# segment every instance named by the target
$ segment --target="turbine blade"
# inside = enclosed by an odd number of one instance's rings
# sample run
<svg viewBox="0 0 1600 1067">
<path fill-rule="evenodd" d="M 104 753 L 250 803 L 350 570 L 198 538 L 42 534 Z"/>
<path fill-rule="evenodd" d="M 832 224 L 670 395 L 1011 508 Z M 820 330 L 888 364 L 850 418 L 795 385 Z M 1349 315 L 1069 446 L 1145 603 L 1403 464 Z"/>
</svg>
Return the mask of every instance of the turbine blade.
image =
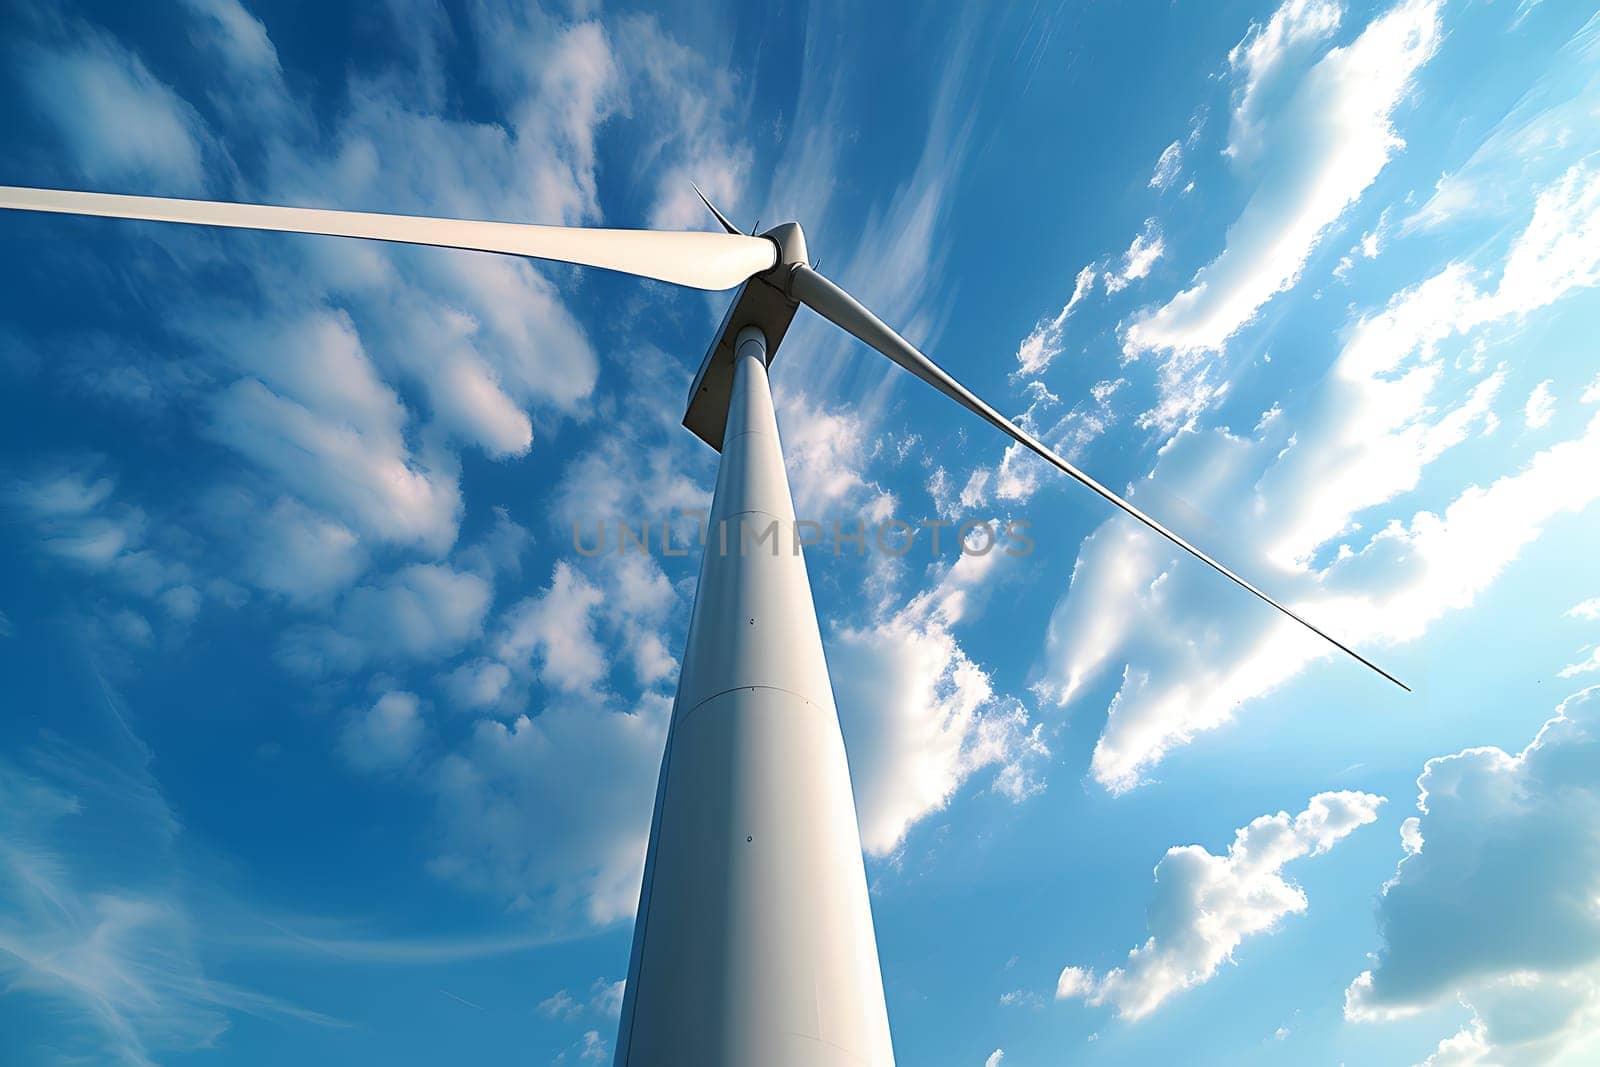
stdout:
<svg viewBox="0 0 1600 1067">
<path fill-rule="evenodd" d="M 428 218 L 415 216 L 243 204 L 0 186 L 0 208 L 374 239 L 393 242 L 501 253 L 601 268 L 698 289 L 726 290 L 776 265 L 776 245 L 763 238 L 734 234 L 583 228 Z"/>
<path fill-rule="evenodd" d="M 789 292 L 791 296 L 991 424 L 1087 488 L 1270 606 L 1289 617 L 1409 693 L 1410 688 L 1393 675 L 1281 603 L 1059 455 L 967 389 L 838 286 L 805 265 L 797 265 L 790 274 Z"/>
<path fill-rule="evenodd" d="M 703 203 L 714 216 L 726 233 L 737 235 L 742 233 L 722 212 L 721 213 L 692 179 L 690 183 Z"/>
</svg>

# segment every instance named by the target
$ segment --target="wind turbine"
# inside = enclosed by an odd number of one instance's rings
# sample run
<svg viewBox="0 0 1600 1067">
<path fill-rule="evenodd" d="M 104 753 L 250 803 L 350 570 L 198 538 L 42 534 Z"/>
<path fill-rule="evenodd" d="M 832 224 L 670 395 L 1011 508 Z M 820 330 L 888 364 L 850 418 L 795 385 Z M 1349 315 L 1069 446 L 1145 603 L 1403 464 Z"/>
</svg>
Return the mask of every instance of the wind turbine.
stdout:
<svg viewBox="0 0 1600 1067">
<path fill-rule="evenodd" d="M 697 593 L 662 762 L 617 1041 L 618 1067 L 852 1067 L 891 1064 L 893 1055 L 849 772 L 800 543 L 745 548 L 746 530 L 793 529 L 795 518 L 768 381 L 768 366 L 801 304 L 851 334 L 1238 586 L 1404 689 L 1401 681 L 1275 599 L 1050 449 L 961 384 L 810 264 L 802 228 L 791 221 L 757 236 L 743 234 L 701 195 L 725 233 L 573 228 L 8 187 L 0 187 L 0 208 L 351 237 L 501 253 L 602 268 L 693 288 L 738 291 L 693 381 L 683 424 L 721 454 Z"/>
</svg>

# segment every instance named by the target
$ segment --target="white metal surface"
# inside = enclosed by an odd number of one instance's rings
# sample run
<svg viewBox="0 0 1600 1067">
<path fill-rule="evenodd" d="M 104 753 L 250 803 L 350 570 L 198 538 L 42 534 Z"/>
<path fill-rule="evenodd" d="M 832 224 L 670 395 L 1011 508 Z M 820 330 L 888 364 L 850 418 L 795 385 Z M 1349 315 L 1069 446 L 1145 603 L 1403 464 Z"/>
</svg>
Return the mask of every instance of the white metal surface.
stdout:
<svg viewBox="0 0 1600 1067">
<path fill-rule="evenodd" d="M 414 216 L 271 206 L 0 186 L 0 208 L 349 237 L 502 253 L 597 267 L 706 290 L 726 290 L 777 264 L 778 250 L 773 240 L 740 234 L 558 227 L 526 224 L 427 218 Z"/>
<path fill-rule="evenodd" d="M 767 378 L 765 340 L 757 328 L 739 334 L 732 395 L 704 561 L 662 770 L 615 1059 L 627 1067 L 855 1067 L 893 1064 L 893 1057 L 850 779 L 803 557 L 793 551 L 793 510 Z M 740 547 L 740 527 L 757 534 L 776 521 L 780 540 Z M 721 551 L 723 523 L 728 531 L 726 554 Z"/>
</svg>

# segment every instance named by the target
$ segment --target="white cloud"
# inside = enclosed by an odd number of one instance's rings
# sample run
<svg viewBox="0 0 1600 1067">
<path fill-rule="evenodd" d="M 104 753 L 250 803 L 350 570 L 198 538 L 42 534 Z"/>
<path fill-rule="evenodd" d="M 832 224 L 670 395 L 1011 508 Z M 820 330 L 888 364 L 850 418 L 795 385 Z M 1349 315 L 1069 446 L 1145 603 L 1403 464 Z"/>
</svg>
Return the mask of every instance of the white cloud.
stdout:
<svg viewBox="0 0 1600 1067">
<path fill-rule="evenodd" d="M 1285 812 L 1262 816 L 1238 830 L 1225 856 L 1216 856 L 1196 844 L 1171 848 L 1155 868 L 1155 895 L 1147 911 L 1150 939 L 1129 953 L 1127 964 L 1098 977 L 1081 967 L 1066 967 L 1058 980 L 1057 999 L 1082 998 L 1095 1005 L 1112 1004 L 1124 1019 L 1137 1020 L 1148 1016 L 1172 995 L 1210 980 L 1245 939 L 1270 932 L 1284 916 L 1305 912 L 1308 902 L 1304 892 L 1281 874 L 1286 862 L 1325 853 L 1355 829 L 1374 821 L 1382 796 L 1346 791 L 1322 793 L 1311 798 L 1306 809 L 1293 817 Z"/>
<path fill-rule="evenodd" d="M 429 866 L 440 878 L 499 897 L 513 907 L 561 916 L 573 912 L 600 926 L 632 917 L 637 904 L 655 787 L 670 708 L 670 697 L 647 693 L 631 711 L 617 711 L 584 699 L 547 704 L 534 715 L 522 714 L 508 724 L 482 719 L 461 749 L 442 758 L 431 773 L 439 804 L 437 853 Z"/>
<path fill-rule="evenodd" d="M 1183 163 L 1181 142 L 1175 140 L 1161 153 L 1149 183 L 1149 187 L 1164 192 L 1170 188 L 1180 176 Z"/>
<path fill-rule="evenodd" d="M 997 1048 L 986 1058 L 984 1067 L 998 1067 L 1003 1062 L 1005 1055 L 1003 1049 Z"/>
<path fill-rule="evenodd" d="M 536 1010 L 550 1018 L 571 1021 L 579 1017 L 583 1009 L 583 1005 L 572 997 L 566 989 L 562 988 L 538 1004 Z"/>
<path fill-rule="evenodd" d="M 607 674 L 608 660 L 594 633 L 593 613 L 603 600 L 602 591 L 564 560 L 555 565 L 550 585 L 542 593 L 524 599 L 506 612 L 501 633 L 494 642 L 496 656 L 516 669 L 537 664 L 538 677 L 544 684 L 565 692 L 588 692 Z"/>
<path fill-rule="evenodd" d="M 1243 600 L 1225 607 L 1203 591 L 1212 579 L 1183 565 L 1172 569 L 1170 552 L 1143 533 L 1119 522 L 1087 543 L 1073 585 L 1082 584 L 1083 602 L 1060 607 L 1050 629 L 1049 648 L 1061 653 L 1046 685 L 1065 701 L 1116 654 L 1130 661 L 1092 760 L 1094 777 L 1117 792 L 1139 785 L 1144 770 L 1198 733 L 1231 722 L 1240 704 L 1272 690 L 1330 651 L 1294 624 L 1262 612 Z M 1281 571 L 1271 584 L 1304 590 L 1288 599 L 1334 633 L 1358 633 L 1379 644 L 1415 640 L 1442 614 L 1467 608 L 1556 516 L 1582 510 L 1600 495 L 1600 488 L 1581 475 L 1600 461 L 1600 418 L 1582 436 L 1537 454 L 1524 469 L 1484 487 L 1470 486 L 1440 515 L 1420 511 L 1409 524 L 1393 523 L 1376 531 L 1361 549 L 1335 559 L 1323 571 Z M 1098 612 L 1099 625 L 1091 628 L 1084 612 Z M 1155 633 L 1171 624 L 1176 612 L 1180 630 Z"/>
<path fill-rule="evenodd" d="M 501 96 L 517 134 L 516 154 L 524 173 L 515 183 L 536 209 L 527 221 L 573 224 L 598 217 L 595 147 L 598 128 L 625 102 L 618 59 L 603 28 L 592 20 L 565 24 L 536 5 L 480 6 L 472 23 L 488 79 Z M 625 63 L 646 57 L 625 57 Z"/>
<path fill-rule="evenodd" d="M 402 691 L 391 691 L 381 696 L 370 709 L 353 713 L 346 726 L 342 739 L 343 751 L 348 761 L 358 769 L 369 772 L 396 770 L 408 764 L 416 753 L 423 734 L 423 727 L 418 696 Z"/>
<path fill-rule="evenodd" d="M 227 53 L 229 61 L 235 68 L 273 75 L 279 74 L 281 70 L 275 46 L 271 42 L 262 23 L 247 12 L 237 0 L 184 0 L 185 6 L 201 18 L 202 25 L 208 24 L 209 37 Z"/>
<path fill-rule="evenodd" d="M 894 852 L 913 823 L 946 805 L 956 790 L 981 769 L 995 767 L 993 788 L 1016 803 L 1042 788 L 1034 764 L 1049 752 L 1021 703 L 995 694 L 989 674 L 967 656 L 951 630 L 973 611 L 972 600 L 994 576 L 1002 550 L 983 556 L 960 556 L 934 586 L 897 608 L 885 602 L 868 626 L 839 628 L 828 643 L 828 655 L 849 756 L 864 849 L 876 857 Z"/>
<path fill-rule="evenodd" d="M 477 574 L 458 571 L 445 564 L 413 564 L 347 592 L 335 612 L 334 625 L 306 624 L 292 628 L 285 636 L 281 654 L 289 667 L 313 678 L 335 671 L 354 671 L 369 664 L 408 659 L 426 661 L 448 657 L 482 634 L 484 620 L 492 599 L 492 584 Z"/>
<path fill-rule="evenodd" d="M 852 406 L 826 407 L 804 389 L 784 388 L 775 395 L 786 467 L 789 473 L 797 518 L 826 522 L 838 519 L 848 531 L 854 528 L 856 516 L 888 496 L 880 485 L 866 480 L 861 473 L 869 458 L 869 425 L 861 410 Z"/>
<path fill-rule="evenodd" d="M 340 608 L 340 629 L 345 635 L 365 638 L 378 654 L 431 657 L 448 654 L 482 632 L 482 623 L 493 593 L 488 582 L 476 574 L 458 572 L 443 564 L 413 564 L 376 584 L 358 587 L 345 598 Z"/>
<path fill-rule="evenodd" d="M 305 354 L 306 363 L 325 357 L 335 373 L 343 362 L 360 379 L 364 409 L 344 409 L 336 392 L 331 397 L 312 385 L 307 396 L 297 396 L 252 377 L 237 380 L 214 397 L 209 433 L 253 461 L 295 495 L 373 537 L 442 552 L 454 541 L 461 503 L 453 465 L 441 454 L 428 464 L 412 456 L 404 438 L 404 411 L 391 389 L 377 381 L 352 332 L 336 327 L 319 335 L 319 343 Z"/>
<path fill-rule="evenodd" d="M 1082 268 L 1077 274 L 1071 296 L 1053 319 L 1039 322 L 1021 344 L 1017 353 L 1018 369 L 1016 374 L 1022 376 L 1036 375 L 1045 370 L 1055 358 L 1064 351 L 1063 335 L 1066 324 L 1081 301 L 1091 291 L 1097 276 L 1097 270 L 1092 265 Z"/>
<path fill-rule="evenodd" d="M 1567 698 L 1524 750 L 1514 755 L 1490 746 L 1429 759 L 1418 782 L 1419 829 L 1405 843 L 1404 854 L 1380 901 L 1378 919 L 1384 942 L 1372 968 L 1354 980 L 1346 994 L 1345 1017 L 1362 1022 L 1407 1017 L 1433 1006 L 1459 1000 L 1471 1007 L 1474 1018 L 1460 1033 L 1443 1041 L 1430 1063 L 1544 1063 L 1574 1042 L 1600 1037 L 1600 920 L 1593 898 L 1600 871 L 1592 825 L 1600 806 L 1600 748 L 1595 740 L 1600 690 L 1592 687 Z"/>
<path fill-rule="evenodd" d="M 1386 236 L 1390 209 L 1386 208 L 1381 214 L 1379 220 L 1372 230 L 1365 232 L 1345 256 L 1341 258 L 1333 272 L 1334 276 L 1342 281 L 1347 279 L 1354 267 L 1356 257 L 1367 259 L 1375 259 L 1379 255 Z"/>
<path fill-rule="evenodd" d="M 617 52 L 625 57 L 628 78 L 636 83 L 630 95 L 635 119 L 649 133 L 635 152 L 635 166 L 654 175 L 655 195 L 648 224 L 655 229 L 721 229 L 693 191 L 692 181 L 730 218 L 738 218 L 753 161 L 753 151 L 742 135 L 746 88 L 732 70 L 667 35 L 653 17 L 624 18 L 616 27 Z"/>
<path fill-rule="evenodd" d="M 220 490 L 209 499 L 207 512 L 222 534 L 239 538 L 240 576 L 259 588 L 280 594 L 299 605 L 318 605 L 349 586 L 365 570 L 369 559 L 357 532 L 286 495 L 266 506 L 243 491 Z"/>
<path fill-rule="evenodd" d="M 1574 605 L 1566 614 L 1569 617 L 1591 620 L 1600 620 L 1600 597 L 1594 597 Z"/>
<path fill-rule="evenodd" d="M 464 709 L 479 709 L 492 707 L 499 702 L 511 683 L 511 671 L 505 664 L 485 659 L 478 659 L 459 665 L 448 677 L 445 682 L 446 688 L 457 705 Z"/>
<path fill-rule="evenodd" d="M 589 1030 L 583 1035 L 580 1053 L 580 1061 L 586 1063 L 605 1063 L 610 1057 L 610 1052 L 607 1042 L 594 1030 Z"/>
<path fill-rule="evenodd" d="M 536 1009 L 548 1017 L 570 1022 L 579 1019 L 587 1013 L 603 1017 L 616 1018 L 620 1013 L 625 987 L 625 980 L 610 981 L 603 977 L 595 980 L 591 987 L 588 1001 L 577 1000 L 564 987 L 539 1003 Z"/>
<path fill-rule="evenodd" d="M 202 152 L 203 124 L 193 108 L 150 72 L 141 59 L 95 29 L 79 24 L 67 31 L 75 40 L 48 46 L 30 43 L 17 50 L 17 70 L 34 103 L 58 129 L 86 178 L 112 191 L 165 192 L 169 194 L 193 194 L 203 191 Z M 159 188 L 148 187 L 153 179 Z"/>
<path fill-rule="evenodd" d="M 1165 244 L 1157 221 L 1153 218 L 1146 220 L 1143 230 L 1135 237 L 1122 258 L 1121 270 L 1106 273 L 1105 283 L 1108 294 L 1119 292 L 1133 282 L 1146 277 L 1165 251 Z"/>
<path fill-rule="evenodd" d="M 1228 54 L 1229 65 L 1239 82 L 1231 118 L 1229 143 L 1225 153 L 1234 157 L 1249 157 L 1260 151 L 1262 112 L 1290 87 L 1282 85 L 1339 26 L 1343 12 L 1337 0 L 1286 0 L 1264 25 L 1253 23 L 1243 39 Z"/>
<path fill-rule="evenodd" d="M 1057 999 L 1087 998 L 1093 996 L 1099 981 L 1090 969 L 1074 966 L 1067 966 L 1062 971 L 1058 979 L 1055 995 Z"/>
<path fill-rule="evenodd" d="M 1279 113 L 1258 122 L 1254 114 L 1269 77 L 1284 77 L 1284 42 L 1301 41 L 1288 27 L 1304 24 L 1319 30 L 1303 40 L 1317 39 L 1336 22 L 1337 8 L 1327 4 L 1290 0 L 1279 13 L 1298 12 L 1304 19 L 1289 19 L 1277 34 L 1278 18 L 1236 50 L 1235 65 L 1247 73 L 1246 91 L 1235 112 L 1234 144 L 1247 146 L 1258 135 L 1265 144 L 1260 180 L 1240 216 L 1229 229 L 1225 251 L 1197 273 L 1191 286 L 1157 309 L 1139 315 L 1125 332 L 1125 349 L 1130 356 L 1146 350 L 1166 350 L 1181 358 L 1186 373 L 1200 353 L 1218 351 L 1272 296 L 1294 285 L 1310 253 L 1346 208 L 1360 197 L 1403 143 L 1392 125 L 1392 115 L 1409 90 L 1414 74 L 1432 55 L 1440 37 L 1437 0 L 1405 0 L 1372 21 L 1350 45 L 1331 49 L 1296 81 Z"/>
<path fill-rule="evenodd" d="M 999 998 L 1000 1006 L 1009 1007 L 1021 1005 L 1036 1008 L 1042 1007 L 1045 999 L 1033 990 L 1015 989 L 1002 994 Z"/>
<path fill-rule="evenodd" d="M 1041 415 L 1061 402 L 1037 380 L 1029 383 L 1030 405 L 1017 419 L 1018 424 L 1034 433 L 1059 454 L 1072 461 L 1080 460 L 1087 447 L 1105 434 L 1118 421 L 1112 405 L 1113 396 L 1127 383 L 1126 379 L 1100 379 L 1089 389 L 1089 396 L 1080 401 L 1052 424 L 1041 426 Z M 1065 488 L 1055 471 L 1020 443 L 1006 446 L 999 464 L 993 469 L 980 468 L 973 474 L 983 473 L 985 486 L 992 484 L 994 495 L 998 500 L 1026 502 L 1043 483 Z"/>
<path fill-rule="evenodd" d="M 1529 429 L 1538 429 L 1548 425 L 1554 415 L 1555 397 L 1551 390 L 1552 380 L 1546 379 L 1535 386 L 1529 395 L 1524 407 L 1525 423 Z"/>
<path fill-rule="evenodd" d="M 152 520 L 143 509 L 118 500 L 116 478 L 104 472 L 108 465 L 102 457 L 90 457 L 45 467 L 30 476 L 17 477 L 0 489 L 35 530 L 41 552 L 85 572 L 105 576 L 126 592 L 173 607 L 177 597 L 197 611 L 196 573 L 170 545 L 181 536 L 163 524 Z M 176 617 L 193 616 L 194 610 L 174 613 Z M 148 639 L 148 623 L 141 627 Z"/>
<path fill-rule="evenodd" d="M 589 1006 L 591 1011 L 603 1016 L 615 1018 L 619 1017 L 625 992 L 626 979 L 611 981 L 602 977 L 596 980 L 591 987 Z"/>
</svg>

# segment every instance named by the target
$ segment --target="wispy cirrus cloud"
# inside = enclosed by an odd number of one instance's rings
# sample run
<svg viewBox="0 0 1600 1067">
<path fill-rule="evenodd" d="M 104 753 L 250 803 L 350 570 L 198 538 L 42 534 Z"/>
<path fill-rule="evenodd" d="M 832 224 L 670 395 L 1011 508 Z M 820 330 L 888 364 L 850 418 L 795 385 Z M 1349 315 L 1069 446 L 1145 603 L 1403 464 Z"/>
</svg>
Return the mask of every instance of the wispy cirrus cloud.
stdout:
<svg viewBox="0 0 1600 1067">
<path fill-rule="evenodd" d="M 150 753 L 136 736 L 125 732 L 127 757 L 115 760 L 89 754 L 53 734 L 15 760 L 0 758 L 0 973 L 8 995 L 71 1021 L 44 1046 L 35 1046 L 39 1034 L 9 1034 L 10 1051 L 16 1055 L 64 1056 L 147 1067 L 170 1056 L 223 1046 L 232 1020 L 242 1014 L 329 1026 L 345 1025 L 328 1015 L 221 979 L 204 963 L 205 948 L 217 936 L 191 910 L 186 899 L 180 843 L 183 827 L 148 768 Z M 101 700 L 127 731 L 119 696 L 101 681 Z"/>
<path fill-rule="evenodd" d="M 1146 352 L 1165 353 L 1161 386 L 1168 397 L 1187 396 L 1160 420 L 1168 432 L 1219 394 L 1219 383 L 1196 389 L 1194 379 L 1208 375 L 1203 358 L 1220 350 L 1274 296 L 1295 284 L 1312 250 L 1351 204 L 1357 201 L 1404 143 L 1394 126 L 1394 114 L 1411 89 L 1415 75 L 1434 54 L 1442 33 L 1437 0 L 1406 0 L 1374 18 L 1351 43 L 1327 51 L 1307 67 L 1307 60 L 1338 22 L 1338 6 L 1313 0 L 1289 0 L 1264 28 L 1255 28 L 1231 57 L 1242 86 L 1230 131 L 1230 151 L 1242 173 L 1253 178 L 1254 192 L 1228 231 L 1224 250 L 1196 274 L 1190 286 L 1165 303 L 1136 315 L 1124 332 L 1124 350 L 1130 358 Z"/>
<path fill-rule="evenodd" d="M 1474 219 L 1502 220 L 1516 217 L 1522 210 L 1520 195 L 1528 186 L 1547 184 L 1569 166 L 1572 159 L 1588 156 L 1600 149 L 1600 135 L 1593 120 L 1593 102 L 1600 93 L 1600 16 L 1599 12 L 1587 20 L 1549 60 L 1537 78 L 1462 164 L 1438 179 L 1430 196 L 1399 223 L 1400 231 L 1435 230 Z"/>
</svg>

